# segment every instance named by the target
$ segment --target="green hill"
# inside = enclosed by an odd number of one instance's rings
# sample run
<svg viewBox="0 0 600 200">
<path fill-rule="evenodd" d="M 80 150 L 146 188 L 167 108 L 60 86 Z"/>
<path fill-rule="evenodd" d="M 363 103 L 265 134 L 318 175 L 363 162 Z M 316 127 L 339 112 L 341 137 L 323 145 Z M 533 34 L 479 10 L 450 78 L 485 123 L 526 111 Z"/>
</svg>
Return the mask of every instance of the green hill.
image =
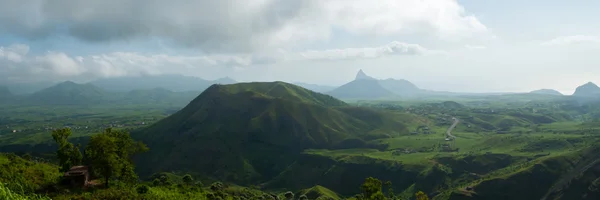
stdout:
<svg viewBox="0 0 600 200">
<path fill-rule="evenodd" d="M 26 102 L 42 105 L 72 105 L 93 104 L 103 102 L 106 98 L 106 92 L 99 88 L 93 85 L 89 84 L 78 84 L 70 81 L 66 81 L 53 86 L 34 93 L 26 97 Z"/>
<path fill-rule="evenodd" d="M 140 139 L 150 147 L 150 152 L 137 159 L 140 173 L 145 176 L 159 171 L 179 170 L 193 172 L 218 179 L 240 183 L 257 183 L 267 181 L 276 176 L 294 162 L 303 150 L 311 148 L 336 149 L 341 148 L 362 148 L 372 145 L 367 141 L 409 132 L 403 116 L 364 108 L 349 107 L 343 102 L 330 96 L 314 92 L 291 84 L 280 82 L 258 82 L 227 85 L 213 85 L 201 94 L 182 110 L 144 129 L 132 133 L 134 137 Z"/>
</svg>

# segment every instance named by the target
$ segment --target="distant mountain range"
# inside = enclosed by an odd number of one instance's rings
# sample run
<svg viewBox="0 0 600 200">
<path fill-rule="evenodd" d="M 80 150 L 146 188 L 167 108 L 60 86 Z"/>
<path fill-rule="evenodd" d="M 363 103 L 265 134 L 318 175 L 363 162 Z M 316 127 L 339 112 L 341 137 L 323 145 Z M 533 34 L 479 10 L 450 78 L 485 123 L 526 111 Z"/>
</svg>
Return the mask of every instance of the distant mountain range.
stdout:
<svg viewBox="0 0 600 200">
<path fill-rule="evenodd" d="M 405 97 L 412 97 L 420 94 L 424 94 L 428 92 L 421 89 L 409 81 L 402 79 L 399 80 L 395 79 L 389 79 L 381 80 L 368 76 L 363 70 L 359 70 L 354 80 L 339 87 L 327 93 L 335 97 L 345 99 L 375 99 L 382 98 Z"/>
<path fill-rule="evenodd" d="M 538 89 L 540 90 L 536 90 L 529 92 L 532 94 L 537 94 L 554 95 L 563 96 L 563 94 L 558 91 L 551 89 Z"/>
<path fill-rule="evenodd" d="M 20 95 L 9 95 L 8 90 L 0 88 L 0 102 L 24 105 L 87 105 L 110 104 L 140 104 L 163 103 L 182 106 L 186 104 L 196 96 L 200 92 L 174 92 L 163 88 L 143 89 L 137 89 L 126 92 L 108 91 L 89 83 L 85 84 L 80 84 L 69 81 L 66 81 L 30 94 Z"/>
<path fill-rule="evenodd" d="M 226 77 L 215 80 L 207 80 L 197 77 L 178 75 L 158 75 L 156 76 L 143 76 L 121 77 L 101 79 L 90 82 L 92 84 L 109 91 L 120 91 L 145 90 L 157 88 L 163 88 L 168 90 L 177 92 L 188 91 L 196 91 L 200 92 L 214 84 L 232 84 L 238 82 L 228 77 Z"/>
<path fill-rule="evenodd" d="M 543 97 L 538 95 L 565 96 L 561 93 L 552 89 L 543 89 L 532 91 L 528 93 L 462 93 L 439 91 L 434 91 L 422 89 L 418 87 L 414 84 L 407 80 L 401 79 L 376 79 L 366 74 L 363 70 L 359 70 L 354 80 L 330 91 L 326 93 L 338 98 L 343 99 L 369 100 L 384 99 L 415 98 L 419 99 L 423 98 L 442 97 L 455 97 L 459 96 L 466 97 L 478 97 L 494 95 L 510 95 L 525 98 L 529 96 L 536 99 Z M 579 87 L 572 96 L 580 98 L 600 98 L 600 87 L 590 82 Z"/>
<path fill-rule="evenodd" d="M 89 83 L 107 91 L 127 92 L 134 90 L 148 90 L 156 88 L 163 88 L 175 92 L 192 91 L 201 92 L 213 84 L 230 84 L 238 82 L 228 77 L 226 77 L 214 80 L 206 80 L 198 77 L 170 74 L 164 75 L 154 75 L 132 76 L 119 77 L 98 79 L 87 83 Z M 1 82 L 0 80 L 0 86 L 6 86 L 13 94 L 20 95 L 31 94 L 42 90 L 58 83 L 54 82 L 41 82 L 23 83 Z"/>
<path fill-rule="evenodd" d="M 57 84 L 49 84 L 29 94 L 32 88 L 42 86 L 35 84 L 26 84 L 22 85 L 16 84 L 0 86 L 0 101 L 5 102 L 15 98 L 21 103 L 37 103 L 57 105 L 62 104 L 79 104 L 83 102 L 90 104 L 101 102 L 117 102 L 122 103 L 126 101 L 131 103 L 152 102 L 162 102 L 185 98 L 189 101 L 194 95 L 200 93 L 213 84 L 232 84 L 238 82 L 228 77 L 215 80 L 206 80 L 201 78 L 181 75 L 159 75 L 155 76 L 146 76 L 124 77 L 101 79 L 84 84 L 80 84 L 68 81 Z M 359 70 L 354 80 L 338 87 L 306 83 L 294 83 L 297 85 L 313 91 L 328 94 L 337 98 L 348 100 L 354 99 L 359 100 L 394 99 L 410 98 L 417 99 L 440 97 L 479 97 L 493 95 L 518 95 L 525 98 L 527 94 L 536 95 L 569 96 L 552 89 L 543 89 L 532 91 L 528 93 L 461 93 L 425 90 L 405 79 L 376 79 L 366 74 L 363 70 Z M 581 99 L 600 98 L 600 87 L 593 83 L 589 82 L 577 88 L 573 96 Z M 542 96 L 535 96 L 536 99 Z M 19 91 L 19 89 L 27 89 Z"/>
</svg>

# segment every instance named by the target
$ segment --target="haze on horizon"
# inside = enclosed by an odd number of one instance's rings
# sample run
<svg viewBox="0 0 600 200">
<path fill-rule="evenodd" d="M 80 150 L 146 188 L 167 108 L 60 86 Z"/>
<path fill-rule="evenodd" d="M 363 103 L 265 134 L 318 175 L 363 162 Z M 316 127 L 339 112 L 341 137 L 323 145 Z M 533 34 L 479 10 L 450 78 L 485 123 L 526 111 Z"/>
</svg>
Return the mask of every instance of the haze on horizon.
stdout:
<svg viewBox="0 0 600 200">
<path fill-rule="evenodd" d="M 85 82 L 101 78 L 147 74 L 179 74 L 215 79 L 227 76 L 239 81 L 272 81 L 276 80 L 338 86 L 352 80 L 359 69 L 376 78 L 406 79 L 425 89 L 458 92 L 523 92 L 545 88 L 554 89 L 570 95 L 576 87 L 590 81 L 600 82 L 600 57 L 596 56 L 600 49 L 600 28 L 596 21 L 600 16 L 600 1 L 518 0 L 493 1 L 467 0 L 299 0 L 183 0 L 161 1 L 109 0 L 0 0 L 0 79 L 5 82 L 74 81 Z"/>
</svg>

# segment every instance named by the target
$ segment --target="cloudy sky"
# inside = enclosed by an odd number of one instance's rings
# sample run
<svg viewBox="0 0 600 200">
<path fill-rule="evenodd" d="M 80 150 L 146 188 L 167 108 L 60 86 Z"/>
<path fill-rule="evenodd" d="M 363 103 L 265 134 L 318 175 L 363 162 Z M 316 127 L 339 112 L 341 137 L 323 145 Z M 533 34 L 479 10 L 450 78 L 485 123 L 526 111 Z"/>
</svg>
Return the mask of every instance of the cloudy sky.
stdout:
<svg viewBox="0 0 600 200">
<path fill-rule="evenodd" d="M 53 81 L 72 80 L 82 82 L 104 77 L 173 73 L 212 79 L 228 76 L 241 81 L 273 81 L 304 82 L 328 85 L 340 85 L 353 79 L 359 69 L 376 78 L 406 79 L 426 89 L 466 92 L 526 91 L 543 88 L 551 88 L 570 94 L 575 87 L 590 81 L 600 83 L 600 17 L 600 1 L 584 0 L 486 0 L 217 0 L 0 0 L 0 80 L 18 82 Z"/>
</svg>

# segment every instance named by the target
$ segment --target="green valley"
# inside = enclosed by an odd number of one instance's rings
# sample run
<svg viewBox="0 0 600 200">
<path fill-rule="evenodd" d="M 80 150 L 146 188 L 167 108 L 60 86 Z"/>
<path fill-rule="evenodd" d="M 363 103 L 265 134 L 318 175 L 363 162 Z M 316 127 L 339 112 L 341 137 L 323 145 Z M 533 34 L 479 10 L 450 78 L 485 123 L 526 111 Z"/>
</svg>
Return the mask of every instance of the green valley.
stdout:
<svg viewBox="0 0 600 200">
<path fill-rule="evenodd" d="M 1 189 L 5 194 L 25 199 L 49 198 L 56 199 L 182 199 L 368 199 L 414 199 L 416 194 L 434 199 L 594 199 L 599 197 L 598 187 L 600 159 L 596 154 L 600 138 L 600 123 L 597 119 L 600 103 L 592 98 L 535 93 L 519 94 L 434 96 L 422 99 L 412 97 L 345 101 L 284 82 L 252 82 L 223 85 L 212 85 L 195 98 L 184 99 L 181 92 L 173 92 L 165 89 L 137 90 L 124 93 L 108 92 L 91 85 L 63 83 L 33 95 L 47 102 L 63 102 L 46 105 L 33 105 L 29 102 L 3 102 L 1 111 L 0 151 L 18 154 L 3 154 L 0 161 L 6 172 L 0 175 L 0 182 L 8 183 Z M 110 128 L 130 132 L 133 140 L 143 142 L 149 150 L 130 157 L 140 181 L 128 182 L 112 176 L 109 189 L 98 186 L 94 189 L 74 190 L 59 184 L 61 178 L 55 153 L 60 146 L 53 141 L 51 131 L 65 127 L 72 131 L 68 141 L 79 145 L 86 161 L 85 148 L 89 146 L 92 138 Z M 453 117 L 459 120 L 450 137 L 446 136 L 446 129 L 453 124 Z M 96 175 L 95 182 L 105 182 Z M 22 173 L 24 179 L 15 180 Z M 52 90 L 67 92 L 45 92 Z"/>
</svg>

